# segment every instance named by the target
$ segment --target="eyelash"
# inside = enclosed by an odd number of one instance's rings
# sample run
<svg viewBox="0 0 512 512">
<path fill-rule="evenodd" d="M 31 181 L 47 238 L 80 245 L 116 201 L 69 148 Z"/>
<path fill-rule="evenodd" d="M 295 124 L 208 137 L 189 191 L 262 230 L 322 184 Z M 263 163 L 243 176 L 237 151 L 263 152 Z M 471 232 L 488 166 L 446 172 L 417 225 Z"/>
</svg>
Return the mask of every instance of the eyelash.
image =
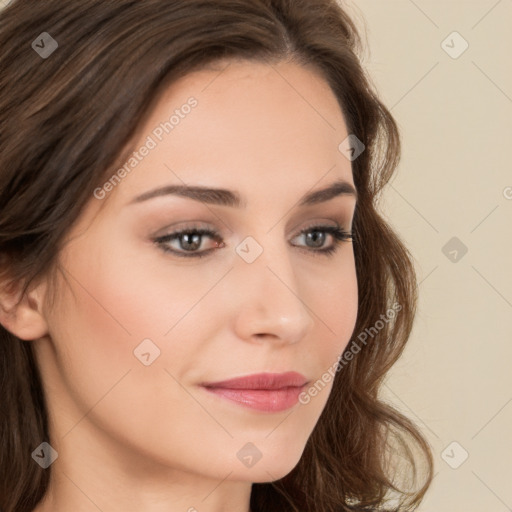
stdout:
<svg viewBox="0 0 512 512">
<path fill-rule="evenodd" d="M 217 248 L 213 248 L 198 252 L 190 252 L 186 253 L 170 249 L 166 244 L 171 241 L 178 239 L 184 234 L 199 235 L 207 235 L 218 243 L 221 243 L 221 236 L 215 231 L 207 229 L 191 227 L 168 234 L 157 238 L 153 240 L 165 253 L 171 253 L 179 257 L 190 258 L 201 258 L 207 256 Z M 317 249 L 309 248 L 303 249 L 305 252 L 312 253 L 316 256 L 315 252 L 325 256 L 332 256 L 338 249 L 341 242 L 346 241 L 355 241 L 354 233 L 346 231 L 337 226 L 325 226 L 319 225 L 306 228 L 298 233 L 299 235 L 306 234 L 310 232 L 324 232 L 332 235 L 334 241 L 332 246 L 325 249 Z"/>
</svg>

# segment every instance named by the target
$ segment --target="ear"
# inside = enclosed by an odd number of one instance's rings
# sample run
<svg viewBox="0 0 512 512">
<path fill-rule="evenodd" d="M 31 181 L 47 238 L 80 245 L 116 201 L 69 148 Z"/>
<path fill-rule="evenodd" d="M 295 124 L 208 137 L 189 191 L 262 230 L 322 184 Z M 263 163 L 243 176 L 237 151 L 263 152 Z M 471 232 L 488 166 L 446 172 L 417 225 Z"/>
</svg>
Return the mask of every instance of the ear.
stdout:
<svg viewBox="0 0 512 512">
<path fill-rule="evenodd" d="M 44 336 L 48 333 L 48 326 L 45 318 L 42 312 L 42 308 L 45 290 L 46 290 L 44 281 L 34 287 L 28 289 L 26 294 L 19 300 L 22 290 L 22 283 L 8 284 L 0 283 L 0 323 L 10 332 L 21 339 L 29 341 L 38 339 Z"/>
</svg>

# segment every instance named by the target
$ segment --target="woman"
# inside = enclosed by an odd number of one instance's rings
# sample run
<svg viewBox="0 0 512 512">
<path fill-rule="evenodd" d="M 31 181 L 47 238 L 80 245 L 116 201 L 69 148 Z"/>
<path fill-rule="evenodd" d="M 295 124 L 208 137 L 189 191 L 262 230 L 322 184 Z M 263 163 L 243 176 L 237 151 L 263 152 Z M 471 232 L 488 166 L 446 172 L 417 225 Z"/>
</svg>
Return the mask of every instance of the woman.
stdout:
<svg viewBox="0 0 512 512">
<path fill-rule="evenodd" d="M 16 0 L 0 14 L 2 85 L 0 138 L 1 386 L 0 506 L 5 512 L 122 511 L 289 511 L 412 510 L 420 503 L 432 479 L 432 456 L 427 442 L 409 420 L 377 397 L 384 375 L 401 354 L 412 328 L 416 304 L 415 272 L 408 251 L 376 210 L 376 200 L 399 162 L 400 144 L 396 123 L 371 87 L 357 56 L 360 40 L 352 20 L 334 0 L 172 0 L 97 0 L 32 2 Z"/>
</svg>

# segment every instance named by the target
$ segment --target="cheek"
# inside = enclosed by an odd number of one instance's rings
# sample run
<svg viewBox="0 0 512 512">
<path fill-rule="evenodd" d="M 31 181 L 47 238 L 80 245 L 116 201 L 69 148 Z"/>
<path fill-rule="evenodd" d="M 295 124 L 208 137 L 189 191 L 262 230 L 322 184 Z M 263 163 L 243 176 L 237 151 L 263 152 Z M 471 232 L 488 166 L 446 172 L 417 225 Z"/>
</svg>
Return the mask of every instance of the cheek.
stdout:
<svg viewBox="0 0 512 512">
<path fill-rule="evenodd" d="M 310 292 L 310 296 L 313 300 L 309 305 L 312 310 L 312 314 L 315 318 L 316 328 L 323 341 L 316 348 L 323 366 L 330 366 L 344 350 L 348 344 L 356 323 L 358 308 L 358 286 L 354 260 L 352 256 L 345 261 L 336 272 L 331 266 L 330 275 L 322 275 L 322 286 L 317 286 L 316 293 Z"/>
<path fill-rule="evenodd" d="M 358 292 L 356 274 L 349 271 L 340 277 L 337 282 L 331 280 L 323 294 L 317 296 L 317 307 L 315 311 L 319 316 L 316 326 L 317 337 L 313 336 L 313 341 L 308 347 L 307 360 L 316 362 L 317 371 L 310 384 L 299 396 L 300 407 L 297 414 L 301 416 L 301 423 L 309 428 L 305 432 L 304 443 L 306 442 L 324 409 L 333 387 L 334 381 L 338 371 L 337 361 L 348 345 L 356 323 L 358 307 Z"/>
<path fill-rule="evenodd" d="M 194 337 L 200 337 L 199 333 L 193 334 L 187 321 L 178 323 L 176 329 L 164 336 L 181 318 L 187 319 L 187 312 L 207 289 L 206 284 L 196 287 L 193 295 L 183 278 L 182 289 L 168 285 L 152 275 L 151 267 L 137 265 L 137 261 L 121 257 L 113 244 L 112 249 L 101 253 L 102 258 L 96 257 L 93 248 L 79 247 L 67 254 L 64 263 L 69 284 L 61 283 L 55 313 L 50 320 L 52 338 L 56 348 L 55 365 L 51 372 L 52 382 L 59 383 L 53 406 L 58 412 L 64 433 L 71 430 L 71 438 L 84 432 L 88 422 L 92 422 L 114 438 L 154 455 L 161 451 L 158 439 L 181 440 L 194 415 L 202 415 L 196 404 L 183 390 L 170 375 L 181 382 L 186 367 L 194 362 Z M 146 339 L 151 339 L 160 352 L 150 365 L 143 364 L 143 353 L 149 352 L 152 360 L 156 353 L 151 343 L 135 356 L 134 351 Z M 183 343 L 183 325 L 189 329 L 187 333 L 188 343 Z M 148 432 L 153 432 L 155 438 L 147 442 Z M 182 421 L 176 421 L 177 410 L 181 411 Z M 87 413 L 87 421 L 80 421 Z"/>
<path fill-rule="evenodd" d="M 50 334 L 56 349 L 55 354 L 57 369 L 64 386 L 59 401 L 68 405 L 69 411 L 74 409 L 65 395 L 68 394 L 84 415 L 119 379 L 126 374 L 133 364 L 132 346 L 136 340 L 133 334 L 132 327 L 123 316 L 122 312 L 130 309 L 132 296 L 119 294 L 114 301 L 110 294 L 111 288 L 114 284 L 100 271 L 93 272 L 81 265 L 77 258 L 72 265 L 68 264 L 65 268 L 68 283 L 61 283 L 55 315 L 50 319 Z"/>
<path fill-rule="evenodd" d="M 55 316 L 52 320 L 52 336 L 57 347 L 57 363 L 66 385 L 84 410 L 88 409 L 129 371 L 130 375 L 119 385 L 128 395 L 118 394 L 118 398 L 128 403 L 127 411 L 137 402 L 151 408 L 155 389 L 166 389 L 167 398 L 174 382 L 164 370 L 168 369 L 179 380 L 197 356 L 197 345 L 209 338 L 203 334 L 216 317 L 211 310 L 216 301 L 208 301 L 209 308 L 206 312 L 200 301 L 219 278 L 219 268 L 214 272 L 196 272 L 176 266 L 166 265 L 165 258 L 153 252 L 134 248 L 129 241 L 111 236 L 94 234 L 66 248 L 61 260 L 68 283 L 62 282 Z M 150 365 L 144 365 L 148 358 L 152 361 Z"/>
<path fill-rule="evenodd" d="M 104 226 L 101 231 L 69 248 L 65 256 L 64 265 L 74 279 L 70 279 L 70 284 L 78 300 L 70 314 L 78 318 L 82 328 L 91 329 L 112 339 L 103 347 L 108 350 L 108 345 L 116 345 L 116 340 L 122 339 L 131 346 L 147 338 L 159 338 L 170 331 L 194 306 L 211 286 L 204 272 L 196 272 L 168 262 L 164 254 L 156 247 L 142 247 L 141 241 L 115 233 L 116 228 Z M 218 272 L 212 278 L 218 279 Z"/>
</svg>

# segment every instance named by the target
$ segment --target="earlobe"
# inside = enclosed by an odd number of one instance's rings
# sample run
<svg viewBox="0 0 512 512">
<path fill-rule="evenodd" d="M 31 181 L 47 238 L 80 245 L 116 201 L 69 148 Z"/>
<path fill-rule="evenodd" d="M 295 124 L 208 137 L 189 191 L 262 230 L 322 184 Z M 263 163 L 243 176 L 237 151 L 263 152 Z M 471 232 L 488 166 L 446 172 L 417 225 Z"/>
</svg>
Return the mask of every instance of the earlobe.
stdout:
<svg viewBox="0 0 512 512">
<path fill-rule="evenodd" d="M 48 325 L 44 316 L 42 307 L 44 294 L 44 283 L 40 283 L 36 288 L 29 290 L 20 301 L 21 286 L 8 288 L 3 286 L 0 289 L 0 324 L 11 333 L 23 340 L 29 341 L 38 339 L 44 336 L 48 333 Z"/>
</svg>

